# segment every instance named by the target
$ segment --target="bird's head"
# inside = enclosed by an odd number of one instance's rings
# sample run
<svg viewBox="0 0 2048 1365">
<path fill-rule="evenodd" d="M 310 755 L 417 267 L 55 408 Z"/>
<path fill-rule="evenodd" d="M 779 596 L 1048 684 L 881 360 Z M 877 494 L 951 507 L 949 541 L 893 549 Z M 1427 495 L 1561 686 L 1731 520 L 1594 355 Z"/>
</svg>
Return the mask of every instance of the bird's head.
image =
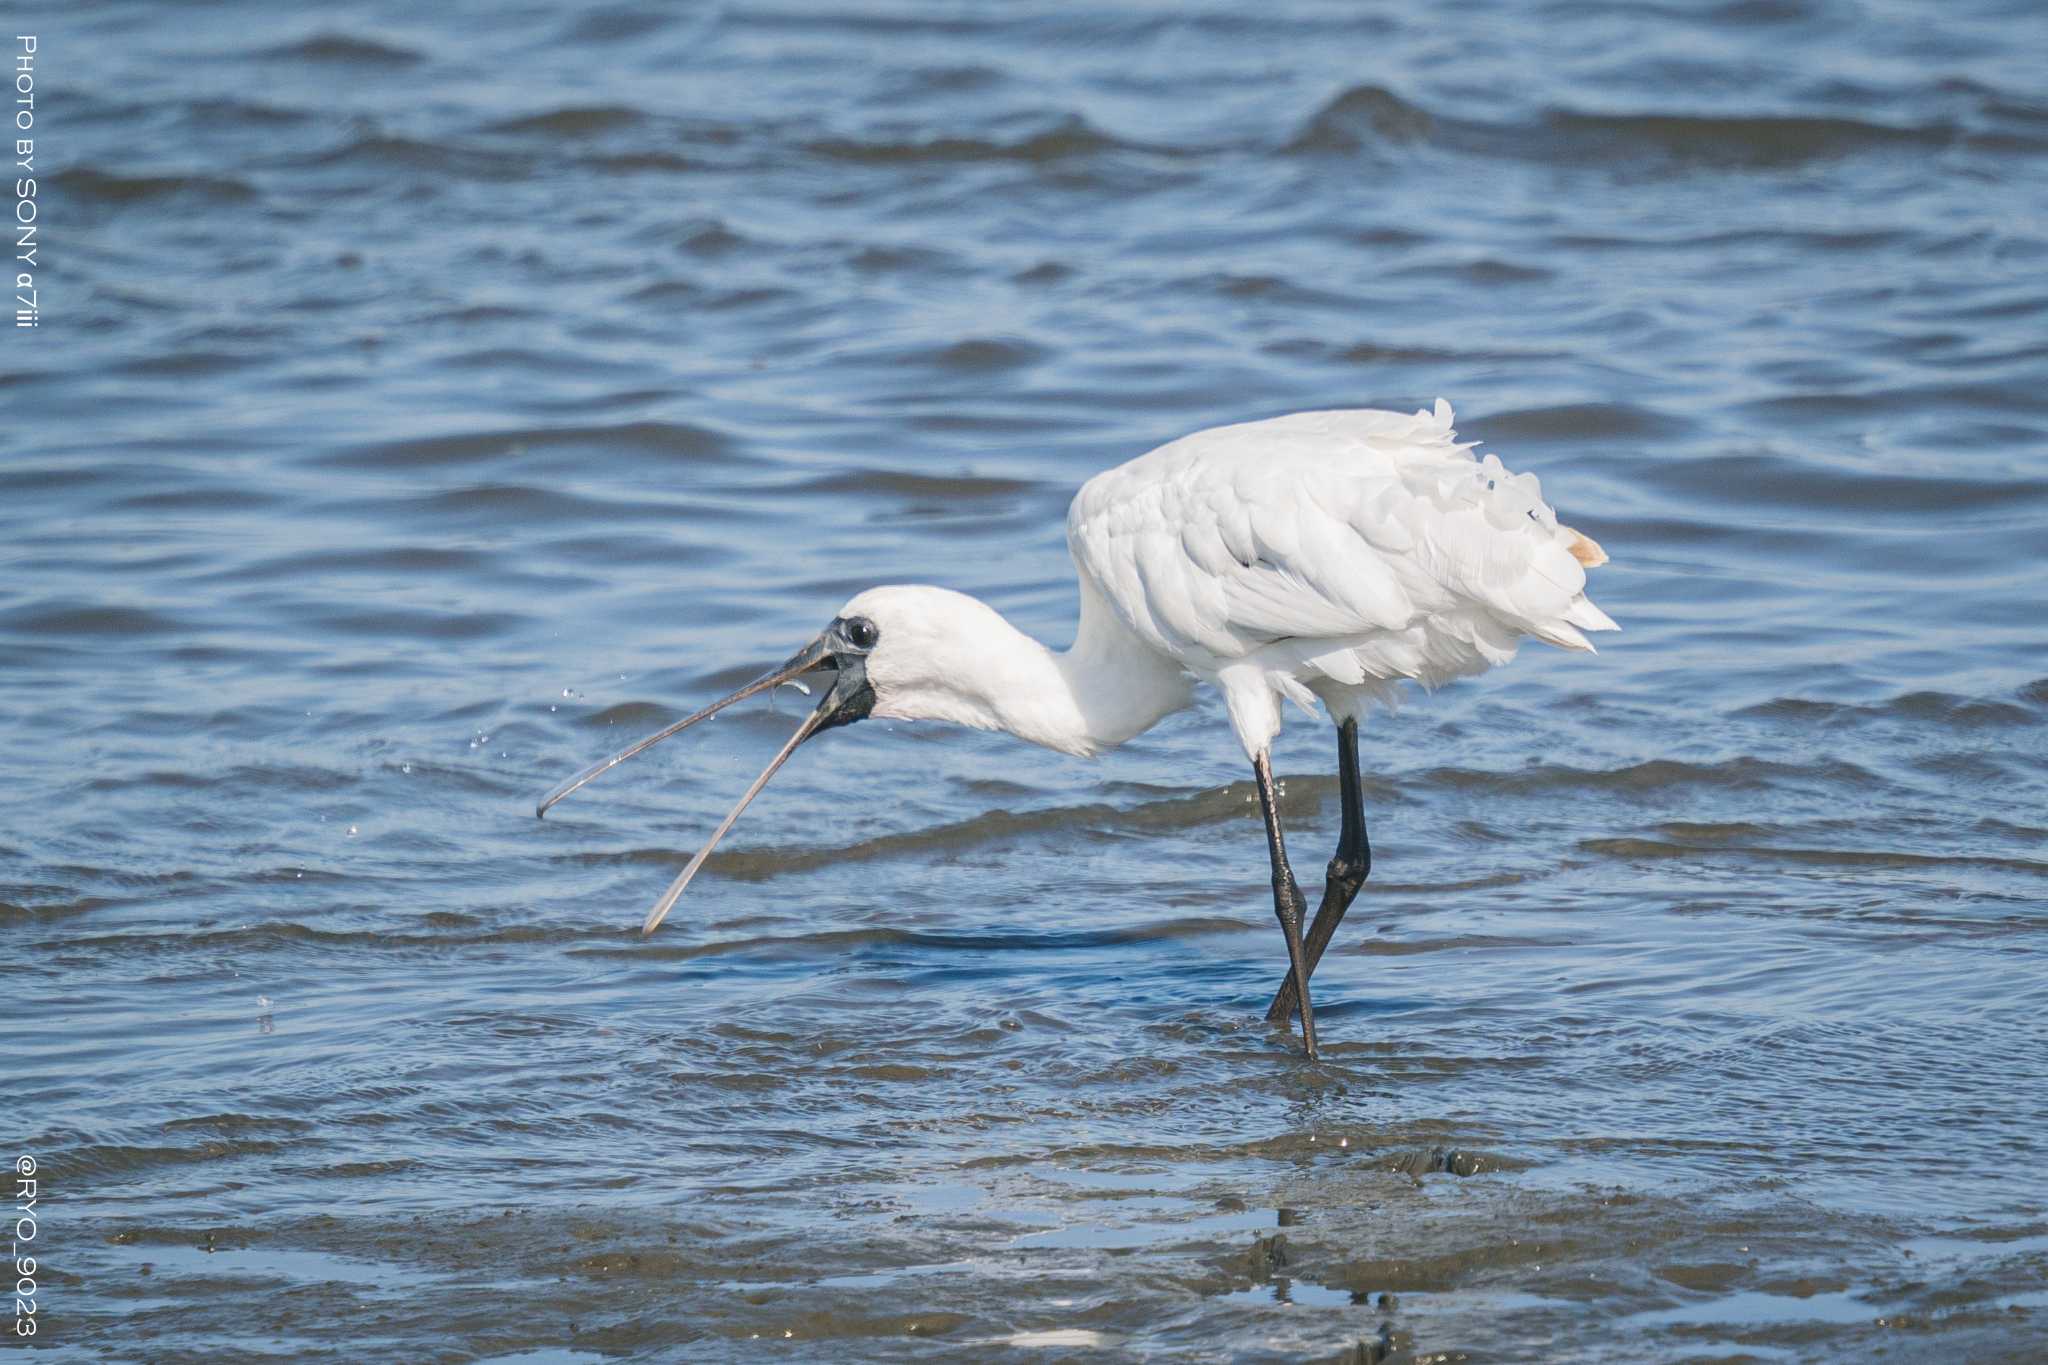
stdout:
<svg viewBox="0 0 2048 1365">
<path fill-rule="evenodd" d="M 1023 638 L 992 608 L 972 596 L 926 584 L 876 587 L 857 595 L 842 608 L 838 621 L 867 623 L 861 635 L 871 641 L 860 664 L 871 693 L 870 714 L 885 719 L 944 721 L 984 728 L 1003 728 L 992 707 L 1005 688 L 1006 663 L 1015 658 Z"/>
</svg>

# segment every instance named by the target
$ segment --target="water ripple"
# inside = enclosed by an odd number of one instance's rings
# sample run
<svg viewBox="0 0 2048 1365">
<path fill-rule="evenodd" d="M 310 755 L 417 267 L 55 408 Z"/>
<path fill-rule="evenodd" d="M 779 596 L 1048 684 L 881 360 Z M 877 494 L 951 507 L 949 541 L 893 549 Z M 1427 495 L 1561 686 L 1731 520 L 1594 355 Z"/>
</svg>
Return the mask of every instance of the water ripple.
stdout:
<svg viewBox="0 0 2048 1365">
<path fill-rule="evenodd" d="M 1936 1358 L 2013 1357 L 2039 1293 L 2048 752 L 2041 546 L 2047 30 L 2011 0 L 1965 0 L 1901 17 L 1824 0 L 1532 7 L 1179 6 L 414 8 L 399 16 L 347 1 L 312 18 L 242 7 L 98 6 L 50 41 L 45 318 L 0 357 L 11 444 L 0 466 L 0 653 L 11 723 L 0 727 L 0 923 L 14 931 L 12 1113 L 54 1183 L 62 1354 L 218 1357 L 375 1355 L 708 1357 L 747 1341 L 833 1361 L 977 1353 L 1521 1359 L 1547 1341 L 1599 1358 L 1870 1356 L 1906 1330 Z M 734 710 L 542 822 L 532 802 L 569 772 L 773 664 L 873 581 L 926 580 L 976 593 L 1055 646 L 1074 629 L 1063 504 L 1096 471 L 1198 427 L 1314 407 L 1426 407 L 1437 399 L 1612 553 L 1595 593 L 1626 629 L 1591 656 L 1544 649 L 1367 723 L 1360 746 L 1373 871 L 1315 973 L 1322 1062 L 1262 1017 L 1285 968 L 1255 790 L 1214 696 L 1093 763 L 948 728 L 871 720 L 801 749 L 654 938 L 637 919 L 796 721 L 798 698 Z M 1292 713 L 1273 755 L 1294 869 L 1315 898 L 1342 819 L 1329 727 Z"/>
</svg>

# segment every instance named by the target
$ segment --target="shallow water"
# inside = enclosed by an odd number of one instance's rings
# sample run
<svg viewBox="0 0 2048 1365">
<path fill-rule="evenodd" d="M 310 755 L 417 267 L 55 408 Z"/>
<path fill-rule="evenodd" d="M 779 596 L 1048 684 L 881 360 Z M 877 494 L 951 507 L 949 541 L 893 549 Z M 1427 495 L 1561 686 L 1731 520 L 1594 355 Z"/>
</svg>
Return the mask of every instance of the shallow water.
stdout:
<svg viewBox="0 0 2048 1365">
<path fill-rule="evenodd" d="M 2033 6 L 1786 3 L 1705 6 L 1222 6 L 511 7 L 356 5 L 298 12 L 83 4 L 40 18 L 44 326 L 0 347 L 0 677 L 7 689 L 0 847 L 18 1146 L 40 1162 L 41 1347 L 92 1359 L 1273 1359 L 2033 1359 L 2048 1341 L 2048 913 L 2048 382 L 2048 29 Z M 562 777 L 787 655 L 862 585 L 924 579 L 974 592 L 1057 643 L 1074 607 L 1062 512 L 1085 476 L 1190 429 L 1310 406 L 1424 406 L 1437 397 L 1613 554 L 1594 596 L 1625 628 L 1593 658 L 1541 649 L 1371 725 L 1363 745 L 1376 872 L 1315 978 L 1323 1064 L 1258 1019 L 1283 966 L 1249 777 L 1214 699 L 1093 764 L 974 733 L 869 722 L 808 747 L 759 801 L 659 936 L 639 939 L 640 915 L 807 705 L 785 693 L 646 755 L 535 822 L 532 801 Z M 1318 870 L 1338 818 L 1328 730 L 1295 715 L 1278 754 L 1297 865 Z"/>
</svg>

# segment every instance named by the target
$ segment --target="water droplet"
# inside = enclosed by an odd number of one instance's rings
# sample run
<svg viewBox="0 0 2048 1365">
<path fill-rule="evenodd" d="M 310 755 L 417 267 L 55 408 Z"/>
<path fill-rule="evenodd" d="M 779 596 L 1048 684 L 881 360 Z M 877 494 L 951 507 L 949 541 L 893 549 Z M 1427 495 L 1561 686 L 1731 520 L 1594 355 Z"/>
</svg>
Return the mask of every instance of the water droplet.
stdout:
<svg viewBox="0 0 2048 1365">
<path fill-rule="evenodd" d="M 355 837 L 358 833 L 358 827 L 353 824 L 349 826 L 347 833 L 349 837 Z"/>
</svg>

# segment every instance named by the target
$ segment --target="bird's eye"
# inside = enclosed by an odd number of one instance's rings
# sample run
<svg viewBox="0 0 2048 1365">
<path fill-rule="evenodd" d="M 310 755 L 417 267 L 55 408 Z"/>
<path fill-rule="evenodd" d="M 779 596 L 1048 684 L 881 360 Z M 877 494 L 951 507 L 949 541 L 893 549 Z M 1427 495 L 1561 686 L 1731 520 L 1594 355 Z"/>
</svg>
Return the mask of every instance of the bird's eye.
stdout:
<svg viewBox="0 0 2048 1365">
<path fill-rule="evenodd" d="M 871 621 L 862 617 L 854 617 L 847 621 L 845 631 L 847 638 L 857 647 L 864 650 L 872 649 L 878 641 L 879 631 Z"/>
</svg>

